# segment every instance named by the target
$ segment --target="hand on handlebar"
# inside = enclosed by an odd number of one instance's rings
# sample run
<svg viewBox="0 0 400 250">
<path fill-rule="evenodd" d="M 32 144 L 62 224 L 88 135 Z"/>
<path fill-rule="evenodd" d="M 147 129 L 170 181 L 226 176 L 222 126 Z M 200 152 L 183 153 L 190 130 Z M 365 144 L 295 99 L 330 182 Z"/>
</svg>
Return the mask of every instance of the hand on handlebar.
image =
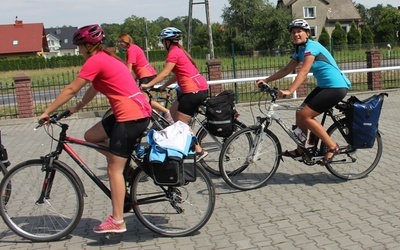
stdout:
<svg viewBox="0 0 400 250">
<path fill-rule="evenodd" d="M 278 95 L 279 98 L 287 98 L 285 97 L 291 94 L 290 91 L 286 90 L 279 90 Z"/>
<path fill-rule="evenodd" d="M 38 117 L 38 122 L 39 126 L 41 126 L 49 123 L 50 118 L 49 114 L 45 113 L 42 114 L 42 115 Z"/>
<path fill-rule="evenodd" d="M 267 85 L 267 83 L 263 80 L 258 80 L 255 84 L 256 86 L 260 88 L 260 85 Z"/>
<path fill-rule="evenodd" d="M 148 84 L 141 84 L 140 87 L 141 90 L 147 90 L 149 88 Z"/>
</svg>

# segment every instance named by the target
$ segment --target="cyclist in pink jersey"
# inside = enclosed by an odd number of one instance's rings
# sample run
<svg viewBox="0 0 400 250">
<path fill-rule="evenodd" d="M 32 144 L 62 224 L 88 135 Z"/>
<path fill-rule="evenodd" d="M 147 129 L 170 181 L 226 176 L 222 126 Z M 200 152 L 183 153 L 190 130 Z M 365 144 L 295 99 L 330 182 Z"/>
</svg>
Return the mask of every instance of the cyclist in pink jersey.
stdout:
<svg viewBox="0 0 400 250">
<path fill-rule="evenodd" d="M 198 110 L 199 106 L 203 104 L 208 95 L 208 85 L 206 79 L 200 74 L 194 61 L 188 53 L 182 47 L 179 42 L 182 37 L 182 33 L 180 30 L 173 27 L 169 27 L 162 30 L 161 34 L 160 34 L 164 47 L 168 52 L 166 63 L 163 70 L 152 80 L 149 83 L 140 85 L 143 88 L 148 88 L 164 80 L 172 71 L 175 75 L 162 85 L 160 89 L 164 89 L 172 83 L 177 82 L 180 88 L 181 94 L 175 102 L 171 105 L 170 111 L 175 121 L 179 120 L 188 124 L 190 120 Z M 198 162 L 209 154 L 203 150 L 200 145 L 196 145 L 196 153 Z"/>
<path fill-rule="evenodd" d="M 126 63 L 130 71 L 134 73 L 138 81 L 139 85 L 148 83 L 155 78 L 157 73 L 153 66 L 149 63 L 142 49 L 134 43 L 132 38 L 129 34 L 123 33 L 118 38 L 118 43 L 122 49 L 126 50 Z M 170 122 L 173 123 L 173 120 L 169 110 L 157 102 L 153 100 L 151 102 L 151 107 L 158 111 L 163 113 L 164 117 Z"/>
<path fill-rule="evenodd" d="M 75 107 L 68 108 L 72 113 L 76 112 L 93 99 L 98 92 L 103 93 L 108 99 L 114 114 L 96 124 L 85 133 L 85 140 L 95 143 L 109 143 L 109 152 L 101 152 L 106 155 L 107 160 L 112 202 L 112 213 L 105 222 L 93 228 L 95 233 L 106 233 L 110 232 L 119 233 L 126 231 L 126 225 L 123 218 L 124 199 L 126 190 L 123 172 L 127 160 L 133 152 L 135 143 L 145 130 L 149 124 L 151 112 L 151 107 L 137 85 L 131 73 L 121 59 L 107 51 L 102 42 L 104 35 L 102 28 L 95 24 L 82 27 L 76 31 L 73 37 L 73 43 L 79 46 L 79 50 L 85 60 L 81 70 L 75 79 L 67 86 L 60 93 L 39 118 L 39 121 L 48 121 L 51 113 L 74 97 L 87 83 L 92 82 L 82 99 Z"/>
</svg>

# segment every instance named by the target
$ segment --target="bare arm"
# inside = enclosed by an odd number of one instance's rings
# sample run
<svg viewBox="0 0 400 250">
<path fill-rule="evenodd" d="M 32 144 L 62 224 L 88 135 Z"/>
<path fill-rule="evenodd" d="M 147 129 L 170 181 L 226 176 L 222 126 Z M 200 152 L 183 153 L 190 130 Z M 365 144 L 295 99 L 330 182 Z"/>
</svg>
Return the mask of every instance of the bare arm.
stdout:
<svg viewBox="0 0 400 250">
<path fill-rule="evenodd" d="M 173 68 L 175 67 L 175 63 L 167 62 L 162 71 L 152 80 L 148 83 L 146 84 L 142 84 L 141 87 L 145 88 L 149 88 L 162 81 L 171 73 Z"/>
<path fill-rule="evenodd" d="M 39 118 L 39 120 L 44 119 L 48 119 L 49 115 L 53 112 L 58 108 L 67 102 L 78 93 L 79 90 L 88 83 L 88 81 L 82 78 L 78 77 L 76 77 L 69 85 L 64 88 L 52 103 L 48 106 L 44 112 Z"/>
<path fill-rule="evenodd" d="M 306 56 L 302 65 L 302 66 L 297 74 L 296 78 L 295 79 L 287 91 L 286 95 L 292 94 L 306 79 L 307 77 L 307 75 L 310 71 L 312 65 L 315 59 L 315 56 L 309 55 L 310 56 Z"/>
<path fill-rule="evenodd" d="M 98 91 L 93 88 L 95 87 L 91 86 L 87 89 L 87 90 L 82 98 L 77 104 L 75 107 L 76 108 L 70 108 L 68 109 L 72 112 L 70 113 L 74 113 L 76 112 L 82 108 L 86 105 L 97 95 Z"/>
</svg>

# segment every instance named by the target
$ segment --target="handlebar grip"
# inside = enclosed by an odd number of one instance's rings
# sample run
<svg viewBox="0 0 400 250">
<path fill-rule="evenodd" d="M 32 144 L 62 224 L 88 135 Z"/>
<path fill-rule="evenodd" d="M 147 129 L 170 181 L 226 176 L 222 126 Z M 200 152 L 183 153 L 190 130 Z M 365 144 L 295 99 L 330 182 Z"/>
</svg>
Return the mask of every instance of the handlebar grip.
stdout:
<svg viewBox="0 0 400 250">
<path fill-rule="evenodd" d="M 66 109 L 68 110 L 63 111 L 61 114 L 57 115 L 55 119 L 58 120 L 63 119 L 61 118 L 65 118 L 71 115 L 71 114 L 70 110 Z"/>
</svg>

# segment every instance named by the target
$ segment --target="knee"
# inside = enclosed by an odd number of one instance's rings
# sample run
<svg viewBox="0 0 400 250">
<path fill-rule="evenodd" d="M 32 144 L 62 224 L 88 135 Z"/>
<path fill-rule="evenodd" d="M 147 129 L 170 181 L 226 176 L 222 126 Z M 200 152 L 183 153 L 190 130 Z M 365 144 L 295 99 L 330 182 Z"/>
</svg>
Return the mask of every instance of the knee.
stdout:
<svg viewBox="0 0 400 250">
<path fill-rule="evenodd" d="M 303 110 L 297 110 L 296 113 L 296 120 L 299 121 L 303 121 L 305 119 L 304 112 L 301 111 Z"/>
<path fill-rule="evenodd" d="M 95 135 L 89 130 L 85 132 L 84 137 L 85 141 L 93 143 L 96 143 L 97 141 Z"/>
</svg>

